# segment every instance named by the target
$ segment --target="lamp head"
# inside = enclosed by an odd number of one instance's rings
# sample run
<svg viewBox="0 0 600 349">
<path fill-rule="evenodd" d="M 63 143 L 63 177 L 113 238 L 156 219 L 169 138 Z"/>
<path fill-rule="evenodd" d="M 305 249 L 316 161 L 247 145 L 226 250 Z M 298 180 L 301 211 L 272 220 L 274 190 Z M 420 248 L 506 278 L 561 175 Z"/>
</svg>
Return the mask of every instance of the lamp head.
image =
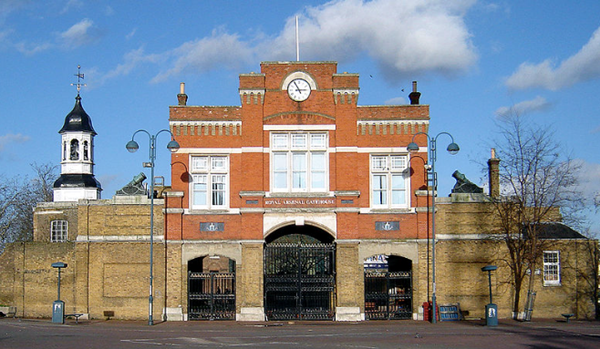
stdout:
<svg viewBox="0 0 600 349">
<path fill-rule="evenodd" d="M 412 153 L 417 152 L 419 151 L 419 147 L 416 143 L 412 142 L 407 146 L 407 150 Z"/>
<path fill-rule="evenodd" d="M 130 140 L 126 145 L 126 149 L 131 153 L 132 153 L 136 152 L 139 148 L 139 147 L 138 143 L 133 140 Z"/>
<path fill-rule="evenodd" d="M 454 142 L 453 142 L 448 145 L 447 150 L 451 155 L 454 155 L 458 153 L 460 149 L 458 145 Z"/>
<path fill-rule="evenodd" d="M 492 271 L 497 270 L 497 266 L 491 265 L 487 265 L 489 266 L 482 267 L 481 270 L 484 271 L 488 271 L 488 272 Z"/>
<path fill-rule="evenodd" d="M 180 147 L 179 143 L 177 141 L 173 140 L 171 140 L 167 145 L 167 149 L 172 152 L 176 152 Z"/>
</svg>

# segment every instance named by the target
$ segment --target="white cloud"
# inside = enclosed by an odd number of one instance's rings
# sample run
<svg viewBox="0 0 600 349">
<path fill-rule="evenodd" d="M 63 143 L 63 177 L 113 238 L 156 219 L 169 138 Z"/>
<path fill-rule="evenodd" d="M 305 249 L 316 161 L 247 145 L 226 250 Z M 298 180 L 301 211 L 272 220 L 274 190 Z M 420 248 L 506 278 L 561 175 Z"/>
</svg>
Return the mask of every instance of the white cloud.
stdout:
<svg viewBox="0 0 600 349">
<path fill-rule="evenodd" d="M 111 16 L 115 14 L 115 10 L 109 5 L 107 5 L 104 10 L 104 14 L 107 16 Z"/>
<path fill-rule="evenodd" d="M 300 17 L 300 47 L 301 59 L 312 60 L 325 60 L 350 61 L 365 53 L 371 57 L 379 66 L 388 80 L 394 80 L 400 77 L 428 72 L 451 74 L 464 71 L 475 63 L 477 56 L 464 21 L 464 14 L 476 1 L 410 0 L 338 0 L 316 7 L 308 8 L 305 15 Z M 294 19 L 289 19 L 279 37 L 265 44 L 273 54 L 272 59 L 292 59 L 295 55 L 294 32 Z"/>
<path fill-rule="evenodd" d="M 132 31 L 125 36 L 126 40 L 130 40 L 136 33 L 137 32 L 137 28 L 134 28 Z"/>
<path fill-rule="evenodd" d="M 408 103 L 405 97 L 394 97 L 384 102 L 385 105 L 401 105 L 406 104 Z"/>
<path fill-rule="evenodd" d="M 8 29 L 6 30 L 0 30 L 0 44 L 5 41 L 7 41 L 8 36 L 12 33 L 12 30 Z"/>
<path fill-rule="evenodd" d="M 30 43 L 20 42 L 20 43 L 13 44 L 17 51 L 22 53 L 26 55 L 33 55 L 51 48 L 53 47 L 53 45 L 49 43 L 38 43 L 40 44 Z"/>
<path fill-rule="evenodd" d="M 65 47 L 71 48 L 75 48 L 81 46 L 94 42 L 98 37 L 98 33 L 95 29 L 93 21 L 86 18 L 72 26 L 67 30 L 59 34 L 59 37 Z"/>
<path fill-rule="evenodd" d="M 153 78 L 152 82 L 158 82 L 162 81 L 170 76 L 182 73 L 202 73 L 217 68 L 238 69 L 244 64 L 252 62 L 254 52 L 246 43 L 240 40 L 238 35 L 234 35 L 225 33 L 220 30 L 214 30 L 211 36 L 201 39 L 188 42 L 162 55 L 173 61 L 172 68 L 159 74 Z"/>
<path fill-rule="evenodd" d="M 334 0 L 320 6 L 307 8 L 300 16 L 300 60 L 333 60 L 341 62 L 349 62 L 366 54 L 377 64 L 386 80 L 394 82 L 400 79 L 426 73 L 437 73 L 452 75 L 463 72 L 477 62 L 477 54 L 471 42 L 471 36 L 464 21 L 465 13 L 475 4 L 477 0 L 459 0 L 455 1 L 435 0 Z M 219 68 L 237 69 L 260 60 L 295 60 L 295 19 L 290 16 L 281 32 L 273 38 L 260 32 L 247 41 L 242 40 L 240 34 L 231 34 L 217 28 L 210 36 L 187 42 L 176 48 L 160 54 L 170 65 L 153 78 L 154 83 L 182 73 L 201 73 Z"/>
<path fill-rule="evenodd" d="M 124 55 L 124 63 L 120 64 L 114 69 L 105 74 L 104 73 L 97 83 L 101 84 L 108 80 L 120 76 L 126 76 L 140 64 L 146 62 L 155 63 L 163 59 L 158 55 L 149 55 L 145 54 L 143 47 L 138 48 L 129 52 Z M 99 72 L 94 71 L 95 75 Z"/>
<path fill-rule="evenodd" d="M 72 9 L 77 9 L 82 7 L 83 5 L 82 1 L 80 0 L 68 0 L 61 11 L 60 10 L 60 14 L 64 14 L 68 12 Z"/>
<path fill-rule="evenodd" d="M 597 201 L 600 197 L 600 164 L 588 162 L 582 159 L 576 159 L 574 161 L 576 165 L 580 167 L 579 171 L 577 172 L 578 180 L 578 184 L 581 191 L 584 195 L 584 199 L 588 202 L 592 202 Z"/>
<path fill-rule="evenodd" d="M 25 136 L 21 134 L 8 134 L 0 136 L 0 152 L 4 151 L 7 146 L 11 144 L 18 143 L 22 143 L 26 142 L 30 140 L 30 136 Z"/>
<path fill-rule="evenodd" d="M 513 115 L 524 115 L 533 112 L 543 111 L 547 110 L 551 107 L 551 103 L 541 96 L 538 96 L 532 100 L 525 101 L 521 102 L 509 107 L 502 107 L 496 110 L 495 114 L 498 118 L 502 118 L 507 117 Z"/>
<path fill-rule="evenodd" d="M 29 5 L 27 1 L 19 0 L 0 0 L 0 23 L 2 23 L 9 13 L 20 9 Z"/>
<path fill-rule="evenodd" d="M 550 90 L 558 90 L 562 88 L 568 87 L 580 82 L 600 78 L 600 27 L 592 35 L 589 41 L 575 54 L 562 62 L 557 66 L 552 60 L 548 59 L 538 64 L 534 64 L 527 62 L 521 64 L 515 73 L 506 79 L 506 84 L 509 88 L 514 89 L 542 88 Z"/>
</svg>

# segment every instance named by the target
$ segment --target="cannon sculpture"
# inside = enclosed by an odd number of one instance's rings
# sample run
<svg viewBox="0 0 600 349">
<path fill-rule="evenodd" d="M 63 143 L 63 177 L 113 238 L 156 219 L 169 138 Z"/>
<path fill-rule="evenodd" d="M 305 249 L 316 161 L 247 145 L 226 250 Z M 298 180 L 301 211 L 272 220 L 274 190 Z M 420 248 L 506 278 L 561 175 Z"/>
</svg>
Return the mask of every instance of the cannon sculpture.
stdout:
<svg viewBox="0 0 600 349">
<path fill-rule="evenodd" d="M 116 196 L 123 196 L 142 195 L 146 195 L 146 189 L 143 185 L 143 181 L 148 177 L 142 172 L 136 176 L 126 185 L 121 189 L 116 192 Z"/>
<path fill-rule="evenodd" d="M 466 176 L 457 170 L 451 175 L 456 179 L 456 183 L 452 190 L 452 193 L 483 193 L 483 189 L 472 182 L 466 178 Z"/>
</svg>

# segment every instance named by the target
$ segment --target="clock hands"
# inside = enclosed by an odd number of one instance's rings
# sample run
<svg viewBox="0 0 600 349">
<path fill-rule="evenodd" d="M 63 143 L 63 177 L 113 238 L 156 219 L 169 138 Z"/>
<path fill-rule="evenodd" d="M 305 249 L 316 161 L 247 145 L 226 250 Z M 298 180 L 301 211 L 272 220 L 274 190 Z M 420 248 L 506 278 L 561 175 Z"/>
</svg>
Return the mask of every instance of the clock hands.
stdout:
<svg viewBox="0 0 600 349">
<path fill-rule="evenodd" d="M 295 79 L 290 81 L 287 87 L 288 93 L 290 98 L 295 101 L 300 102 L 306 100 L 309 96 L 311 92 L 311 87 L 308 82 L 302 79 Z"/>
<path fill-rule="evenodd" d="M 295 85 L 298 92 L 300 93 L 305 89 L 301 89 L 298 85 L 296 81 L 294 81 L 294 85 Z"/>
</svg>

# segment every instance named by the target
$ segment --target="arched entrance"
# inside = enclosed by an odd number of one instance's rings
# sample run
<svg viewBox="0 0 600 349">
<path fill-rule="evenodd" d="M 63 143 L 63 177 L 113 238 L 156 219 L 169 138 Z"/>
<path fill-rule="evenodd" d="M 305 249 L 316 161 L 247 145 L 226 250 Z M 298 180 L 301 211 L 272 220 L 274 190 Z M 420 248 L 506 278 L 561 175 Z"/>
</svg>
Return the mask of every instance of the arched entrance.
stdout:
<svg viewBox="0 0 600 349">
<path fill-rule="evenodd" d="M 335 245 L 331 236 L 321 229 L 308 226 L 288 226 L 278 230 L 267 237 L 264 251 L 264 291 L 265 312 L 268 320 L 333 320 L 335 305 Z"/>
<path fill-rule="evenodd" d="M 397 256 L 378 255 L 367 258 L 364 263 L 365 287 L 365 318 L 369 320 L 389 320 L 412 319 L 412 261 L 406 258 Z"/>
<path fill-rule="evenodd" d="M 234 320 L 236 312 L 235 303 L 235 261 L 226 257 L 220 256 L 206 256 L 193 259 L 188 262 L 188 320 Z"/>
</svg>

